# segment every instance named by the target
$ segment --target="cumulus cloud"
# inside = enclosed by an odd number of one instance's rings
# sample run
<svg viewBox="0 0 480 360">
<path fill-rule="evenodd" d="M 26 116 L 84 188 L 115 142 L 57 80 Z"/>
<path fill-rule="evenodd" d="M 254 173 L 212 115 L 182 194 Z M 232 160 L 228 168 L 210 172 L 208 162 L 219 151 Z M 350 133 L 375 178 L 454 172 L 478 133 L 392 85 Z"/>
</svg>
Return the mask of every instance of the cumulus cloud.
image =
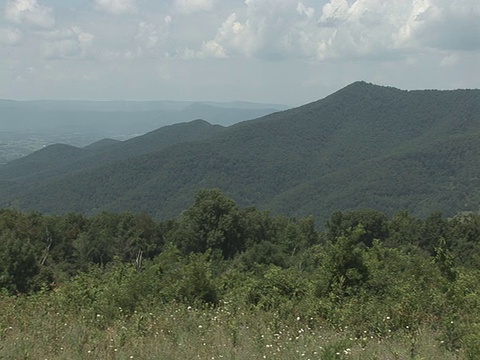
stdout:
<svg viewBox="0 0 480 360">
<path fill-rule="evenodd" d="M 97 7 L 102 10 L 112 14 L 117 15 L 129 13 L 137 13 L 137 8 L 135 0 L 95 0 Z"/>
<path fill-rule="evenodd" d="M 407 27 L 411 36 L 411 40 L 427 47 L 446 50 L 463 50 L 467 51 L 480 49 L 480 2 L 476 1 L 452 1 L 442 0 L 430 1 L 424 0 L 420 2 L 421 8 L 421 12 L 415 13 L 415 6 L 412 13 L 407 20 Z"/>
<path fill-rule="evenodd" d="M 81 27 L 77 26 L 72 26 L 71 28 L 65 29 L 58 29 L 53 31 L 40 33 L 38 35 L 44 39 L 41 45 L 43 58 L 50 60 L 59 59 L 75 58 L 84 57 L 91 46 L 94 39 L 93 35 L 87 32 L 83 31 Z"/>
<path fill-rule="evenodd" d="M 129 57 L 140 57 L 146 54 L 158 54 L 165 50 L 166 45 L 169 39 L 172 20 L 171 16 L 167 14 L 161 21 L 154 23 L 143 21 L 138 24 L 137 32 L 134 38 L 137 44 L 136 56 L 132 53 Z"/>
<path fill-rule="evenodd" d="M 200 52 L 201 56 L 208 56 L 216 58 L 226 58 L 226 52 L 222 45 L 217 42 L 213 40 L 206 42 L 203 44 Z"/>
<path fill-rule="evenodd" d="M 168 37 L 172 20 L 171 16 L 166 15 L 160 23 L 155 24 L 146 22 L 140 22 L 138 26 L 138 30 L 135 38 L 143 47 L 147 49 L 151 49 L 156 47 L 160 44 L 164 42 Z"/>
<path fill-rule="evenodd" d="M 204 42 L 195 53 L 204 57 L 242 56 L 275 59 L 297 57 L 315 60 L 365 58 L 388 59 L 402 58 L 408 54 L 430 50 L 440 51 L 459 50 L 480 50 L 480 2 L 473 0 L 454 1 L 446 0 L 416 0 L 409 2 L 402 0 L 330 0 L 321 7 L 312 0 L 246 0 L 243 9 L 230 14 L 219 27 L 214 37 Z"/>
<path fill-rule="evenodd" d="M 317 43 L 318 31 L 315 19 L 315 12 L 314 8 L 296 0 L 245 0 L 246 9 L 244 13 L 237 12 L 230 14 L 219 28 L 214 38 L 203 43 L 203 49 L 206 44 L 215 45 L 215 49 L 222 49 L 222 56 L 234 56 L 241 55 L 249 57 L 258 57 L 272 59 L 277 59 L 292 56 L 303 56 L 307 53 L 313 51 L 310 44 Z M 202 52 L 207 55 L 206 48 Z M 214 55 L 219 52 L 209 52 Z"/>
<path fill-rule="evenodd" d="M 181 13 L 188 14 L 199 13 L 197 12 L 211 11 L 213 8 L 215 0 L 175 0 L 175 6 L 177 10 Z"/>
<path fill-rule="evenodd" d="M 53 27 L 55 22 L 52 8 L 50 8 L 39 4 L 37 0 L 11 0 L 7 2 L 5 9 L 5 18 L 10 21 L 20 24 L 25 24 L 43 28 L 48 28 Z"/>
<path fill-rule="evenodd" d="M 179 59 L 189 60 L 194 59 L 199 59 L 212 58 L 223 59 L 228 57 L 226 53 L 225 48 L 220 44 L 214 40 L 210 40 L 203 43 L 199 51 L 193 50 L 189 48 L 177 49 L 176 53 L 171 57 Z"/>
<path fill-rule="evenodd" d="M 0 44 L 7 45 L 14 45 L 20 42 L 23 37 L 23 35 L 21 31 L 17 29 L 7 28 L 0 28 Z"/>
<path fill-rule="evenodd" d="M 416 52 L 431 49 L 443 51 L 453 49 L 472 50 L 479 49 L 480 43 L 480 3 L 475 0 L 454 1 L 446 0 L 416 0 L 409 2 L 399 0 L 386 2 L 381 0 L 357 0 L 352 3 L 342 0 L 331 0 L 324 6 L 318 23 L 323 27 L 330 27 L 336 29 L 330 36 L 330 45 L 327 49 L 341 53 L 346 52 L 369 56 L 384 52 L 399 54 L 406 51 Z"/>
</svg>

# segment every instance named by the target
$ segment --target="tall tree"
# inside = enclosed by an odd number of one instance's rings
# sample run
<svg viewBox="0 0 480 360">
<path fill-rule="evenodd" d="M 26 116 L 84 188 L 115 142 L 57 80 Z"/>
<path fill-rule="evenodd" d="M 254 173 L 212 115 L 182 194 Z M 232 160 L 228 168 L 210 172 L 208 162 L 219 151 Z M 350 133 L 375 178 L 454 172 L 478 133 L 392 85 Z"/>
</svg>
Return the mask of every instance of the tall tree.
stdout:
<svg viewBox="0 0 480 360">
<path fill-rule="evenodd" d="M 25 293 L 33 290 L 34 284 L 34 277 L 41 271 L 33 247 L 29 241 L 20 239 L 11 231 L 4 231 L 0 237 L 0 288 L 5 288 L 13 293 L 18 292 Z"/>
<path fill-rule="evenodd" d="M 179 222 L 179 226 L 172 235 L 172 237 L 182 251 L 186 253 L 195 252 L 204 252 L 208 249 L 219 250 L 225 258 L 230 258 L 244 249 L 245 243 L 244 228 L 242 225 L 242 218 L 239 209 L 233 200 L 227 197 L 218 189 L 206 189 L 198 191 L 193 205 L 183 213 Z"/>
</svg>

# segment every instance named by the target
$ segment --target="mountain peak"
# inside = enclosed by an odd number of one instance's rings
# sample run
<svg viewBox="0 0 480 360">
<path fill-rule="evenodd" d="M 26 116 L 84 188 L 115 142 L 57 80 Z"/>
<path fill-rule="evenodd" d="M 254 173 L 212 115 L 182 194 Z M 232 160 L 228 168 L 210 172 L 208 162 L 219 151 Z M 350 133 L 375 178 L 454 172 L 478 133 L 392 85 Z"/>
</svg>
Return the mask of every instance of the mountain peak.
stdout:
<svg viewBox="0 0 480 360">
<path fill-rule="evenodd" d="M 379 85 L 361 80 L 360 81 L 356 81 L 346 86 L 342 89 L 341 90 L 349 89 L 356 90 L 372 89 L 383 90 L 387 90 L 404 91 L 397 88 L 390 86 Z"/>
<path fill-rule="evenodd" d="M 339 101 L 339 97 L 342 98 L 340 101 L 356 101 L 362 99 L 368 99 L 380 97 L 387 97 L 398 96 L 407 92 L 397 88 L 389 86 L 384 86 L 371 83 L 364 81 L 357 81 L 348 85 L 327 97 L 336 101 Z"/>
</svg>

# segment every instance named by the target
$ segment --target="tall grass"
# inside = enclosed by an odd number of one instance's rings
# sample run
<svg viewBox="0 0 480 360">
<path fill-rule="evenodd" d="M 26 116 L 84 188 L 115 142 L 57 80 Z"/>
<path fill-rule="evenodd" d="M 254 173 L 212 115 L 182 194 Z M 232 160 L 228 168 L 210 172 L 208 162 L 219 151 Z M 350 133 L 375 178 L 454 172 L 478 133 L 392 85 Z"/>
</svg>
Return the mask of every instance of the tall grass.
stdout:
<svg viewBox="0 0 480 360">
<path fill-rule="evenodd" d="M 26 297 L 2 296 L 0 302 L 0 359 L 210 359 L 392 359 L 454 359 L 473 358 L 463 350 L 449 350 L 442 344 L 440 334 L 430 327 L 386 331 L 383 336 L 374 335 L 367 329 L 360 333 L 346 328 L 335 328 L 320 319 L 299 316 L 285 317 L 274 311 L 238 307 L 231 303 L 221 302 L 217 307 L 201 306 L 190 306 L 175 302 L 153 305 L 146 311 L 135 311 L 130 314 L 122 314 L 122 308 L 113 321 L 107 321 L 102 313 L 91 316 L 62 304 L 55 292 Z"/>
</svg>

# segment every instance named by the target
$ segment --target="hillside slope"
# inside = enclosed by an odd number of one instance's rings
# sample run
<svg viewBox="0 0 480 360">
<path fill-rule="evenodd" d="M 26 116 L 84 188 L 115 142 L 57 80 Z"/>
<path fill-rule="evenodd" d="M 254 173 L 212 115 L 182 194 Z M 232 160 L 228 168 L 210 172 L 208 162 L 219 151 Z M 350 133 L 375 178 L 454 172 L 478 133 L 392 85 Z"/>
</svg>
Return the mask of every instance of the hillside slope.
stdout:
<svg viewBox="0 0 480 360">
<path fill-rule="evenodd" d="M 82 148 L 61 144 L 51 145 L 22 158 L 14 160 L 0 167 L 0 178 L 12 180 L 16 179 L 18 183 L 26 184 L 33 179 L 37 181 L 55 178 L 73 172 L 83 171 L 87 169 L 164 149 L 174 144 L 205 139 L 217 132 L 222 131 L 224 127 L 217 125 L 212 125 L 203 120 L 194 120 L 194 121 L 166 126 L 140 136 L 124 141 L 109 141 L 106 145 L 103 141 L 100 147 L 98 143 Z"/>
<path fill-rule="evenodd" d="M 147 146 L 148 137 L 132 139 L 132 143 L 144 144 L 144 152 L 128 152 L 124 144 L 114 144 L 116 153 L 125 152 L 128 156 L 105 156 L 87 166 L 78 161 L 75 171 L 65 171 L 29 187 L 29 175 L 15 178 L 15 182 L 22 185 L 4 195 L 3 206 L 15 205 L 21 208 L 53 212 L 81 211 L 88 214 L 104 210 L 147 211 L 162 219 L 174 216 L 184 209 L 198 188 L 218 187 L 242 205 L 252 205 L 295 216 L 316 215 L 320 223 L 334 210 L 374 207 L 391 214 L 403 208 L 421 215 L 438 208 L 450 214 L 465 210 L 477 210 L 480 199 L 475 187 L 480 176 L 480 148 L 475 140 L 480 132 L 480 90 L 434 91 L 408 91 L 356 82 L 321 100 L 296 108 L 237 124 L 193 141 L 177 142 L 161 149 Z M 0 179 L 13 181 L 11 177 L 1 167 Z"/>
</svg>

